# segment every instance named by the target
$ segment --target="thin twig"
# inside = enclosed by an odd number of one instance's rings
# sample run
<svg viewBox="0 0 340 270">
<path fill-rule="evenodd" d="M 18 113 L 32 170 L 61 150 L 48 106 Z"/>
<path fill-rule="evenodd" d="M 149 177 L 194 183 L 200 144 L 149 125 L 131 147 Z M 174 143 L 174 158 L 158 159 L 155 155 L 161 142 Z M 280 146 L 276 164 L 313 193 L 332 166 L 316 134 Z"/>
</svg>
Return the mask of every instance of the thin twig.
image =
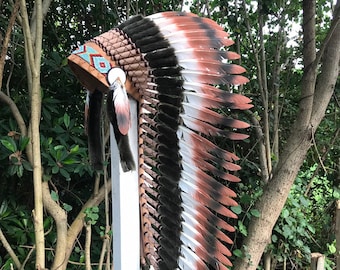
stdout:
<svg viewBox="0 0 340 270">
<path fill-rule="evenodd" d="M 24 120 L 19 110 L 19 109 L 14 101 L 4 93 L 5 92 L 0 91 L 0 100 L 8 105 L 17 123 L 20 130 L 22 136 L 27 136 L 27 128 Z"/>
<path fill-rule="evenodd" d="M 25 266 L 30 258 L 35 249 L 35 246 L 32 247 L 34 248 L 31 248 L 26 257 L 21 267 L 21 268 L 18 269 L 23 270 L 25 269 Z"/>
<path fill-rule="evenodd" d="M 18 258 L 10 245 L 2 231 L 1 227 L 0 230 L 0 241 L 12 259 L 18 269 L 22 268 L 21 267 L 21 264 Z"/>
<path fill-rule="evenodd" d="M 312 129 L 312 142 L 314 146 L 318 159 L 325 173 L 327 174 L 327 171 L 323 163 L 323 161 L 318 150 L 315 138 L 315 131 L 313 127 L 312 126 L 313 131 Z"/>
<path fill-rule="evenodd" d="M 340 132 L 340 128 L 338 128 L 335 132 L 330 143 L 329 142 L 328 147 L 326 151 L 325 150 L 321 158 L 322 162 L 322 163 L 318 163 L 318 165 L 310 179 L 310 181 L 307 186 L 305 191 L 304 196 L 308 196 L 308 194 L 311 188 L 312 184 L 314 180 L 314 178 L 318 173 L 320 167 L 323 162 L 328 154 L 330 150 L 331 150 L 335 143 L 338 137 Z M 314 140 L 314 136 L 313 134 L 313 138 Z M 324 165 L 323 168 L 325 168 Z M 315 143 L 314 145 L 316 146 Z M 318 155 L 319 157 L 319 154 Z"/>
<path fill-rule="evenodd" d="M 9 20 L 9 21 L 5 36 L 3 40 L 2 48 L 0 56 L 0 90 L 2 87 L 3 71 L 4 69 L 5 61 L 9 44 L 12 31 L 15 21 L 20 5 L 20 1 L 18 0 L 16 0 L 15 5 L 14 3 L 13 11 Z"/>
<path fill-rule="evenodd" d="M 328 32 L 327 31 L 327 35 L 324 40 L 319 51 L 317 52 L 315 60 L 313 64 L 315 68 L 319 63 L 328 44 L 337 26 L 340 22 L 340 5 L 338 5 L 336 9 L 334 14 L 334 18 L 332 21 L 332 23 Z"/>
<path fill-rule="evenodd" d="M 105 217 L 106 223 L 105 230 L 103 238 L 103 242 L 99 263 L 98 270 L 101 270 L 104 263 L 105 253 L 106 255 L 107 262 L 106 266 L 107 265 L 106 269 L 109 269 L 110 261 L 110 244 L 109 246 L 110 238 L 109 233 L 111 228 L 110 224 L 109 211 L 110 211 L 109 206 L 109 200 L 108 195 L 109 193 L 107 185 L 107 178 L 108 180 L 107 172 L 107 168 L 104 168 L 104 178 L 105 198 Z"/>
<path fill-rule="evenodd" d="M 85 250 L 85 264 L 86 270 L 90 270 L 92 269 L 91 266 L 91 238 L 92 232 L 91 225 L 88 221 L 88 223 L 85 223 L 86 233 Z"/>
<path fill-rule="evenodd" d="M 104 240 L 106 239 L 104 238 L 102 247 L 99 261 L 98 270 L 102 270 L 102 268 L 106 252 L 107 244 L 108 243 Z"/>
</svg>

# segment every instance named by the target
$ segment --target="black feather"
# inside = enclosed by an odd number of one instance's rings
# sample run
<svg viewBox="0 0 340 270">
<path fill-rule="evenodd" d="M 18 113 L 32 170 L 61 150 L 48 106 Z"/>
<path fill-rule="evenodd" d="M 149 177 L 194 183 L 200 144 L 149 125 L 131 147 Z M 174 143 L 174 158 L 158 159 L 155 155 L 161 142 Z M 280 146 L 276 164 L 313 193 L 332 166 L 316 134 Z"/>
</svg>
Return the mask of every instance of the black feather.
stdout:
<svg viewBox="0 0 340 270">
<path fill-rule="evenodd" d="M 99 90 L 95 90 L 94 92 L 89 95 L 89 112 L 87 125 L 88 137 L 88 141 L 90 161 L 95 170 L 103 170 L 103 148 L 102 143 L 101 122 L 102 106 L 103 94 Z"/>
<path fill-rule="evenodd" d="M 108 116 L 113 127 L 114 133 L 118 148 L 120 156 L 121 165 L 124 172 L 126 172 L 131 170 L 135 170 L 136 167 L 130 147 L 128 136 L 129 135 L 125 135 L 121 134 L 118 128 L 116 114 L 114 109 L 113 98 L 113 91 L 109 91 L 107 95 L 107 110 Z"/>
</svg>

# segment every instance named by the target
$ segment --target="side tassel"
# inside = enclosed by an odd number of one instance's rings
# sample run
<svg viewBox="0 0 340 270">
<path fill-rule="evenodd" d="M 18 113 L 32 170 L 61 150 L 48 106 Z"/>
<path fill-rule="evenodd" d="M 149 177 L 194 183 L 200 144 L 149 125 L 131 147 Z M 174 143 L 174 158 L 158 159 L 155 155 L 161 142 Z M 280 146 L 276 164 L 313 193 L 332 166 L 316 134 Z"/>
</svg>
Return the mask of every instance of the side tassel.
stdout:
<svg viewBox="0 0 340 270">
<path fill-rule="evenodd" d="M 103 152 L 101 126 L 102 106 L 103 94 L 99 90 L 95 90 L 92 94 L 88 92 L 87 96 L 88 104 L 88 110 L 86 118 L 87 118 L 86 123 L 87 125 L 85 129 L 87 133 L 88 137 L 88 144 L 90 160 L 91 164 L 95 170 L 103 170 Z"/>
<path fill-rule="evenodd" d="M 115 104 L 115 98 L 117 98 L 114 91 L 125 91 L 125 89 L 119 89 L 119 83 L 114 83 L 109 87 L 109 91 L 107 95 L 107 112 L 111 123 L 113 127 L 115 137 L 120 155 L 121 165 L 124 172 L 130 171 L 131 170 L 135 170 L 136 166 L 133 158 L 129 143 L 127 132 L 124 131 L 125 135 L 120 131 L 126 129 L 122 129 L 121 124 L 119 127 L 119 123 L 126 122 L 122 125 L 129 125 L 129 120 L 123 121 L 118 120 L 127 117 L 126 115 L 118 115 L 120 111 L 118 110 Z"/>
</svg>

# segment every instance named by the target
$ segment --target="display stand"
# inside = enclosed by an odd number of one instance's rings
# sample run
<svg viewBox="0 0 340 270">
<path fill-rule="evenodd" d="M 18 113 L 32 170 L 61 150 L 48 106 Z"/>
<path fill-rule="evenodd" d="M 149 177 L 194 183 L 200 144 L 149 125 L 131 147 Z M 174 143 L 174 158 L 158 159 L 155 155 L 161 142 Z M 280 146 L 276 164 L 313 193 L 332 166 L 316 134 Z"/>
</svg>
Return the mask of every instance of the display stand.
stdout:
<svg viewBox="0 0 340 270">
<path fill-rule="evenodd" d="M 112 216 L 113 222 L 112 226 L 113 248 L 113 270 L 140 270 L 140 224 L 139 201 L 138 166 L 138 133 L 137 102 L 133 99 L 130 98 L 131 118 L 131 126 L 129 132 L 129 140 L 131 149 L 136 165 L 137 170 L 126 172 L 124 173 L 121 168 L 119 154 L 112 126 L 110 125 L 111 164 L 112 186 Z"/>
</svg>

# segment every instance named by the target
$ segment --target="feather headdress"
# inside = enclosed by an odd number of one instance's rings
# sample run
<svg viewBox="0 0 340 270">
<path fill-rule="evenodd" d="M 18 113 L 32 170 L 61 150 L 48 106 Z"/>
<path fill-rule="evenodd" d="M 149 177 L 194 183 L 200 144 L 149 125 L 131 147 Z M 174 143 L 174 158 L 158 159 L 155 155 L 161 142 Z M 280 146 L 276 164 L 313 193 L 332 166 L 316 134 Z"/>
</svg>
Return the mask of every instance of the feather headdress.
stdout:
<svg viewBox="0 0 340 270">
<path fill-rule="evenodd" d="M 144 258 L 156 269 L 226 269 L 231 263 L 228 257 L 232 255 L 227 246 L 233 242 L 228 235 L 235 229 L 227 223 L 227 218 L 237 218 L 228 207 L 238 205 L 234 199 L 236 195 L 228 186 L 228 182 L 238 182 L 239 178 L 232 173 L 241 168 L 233 162 L 239 159 L 236 155 L 216 145 L 214 138 L 220 136 L 234 140 L 242 140 L 248 136 L 237 132 L 238 129 L 248 128 L 248 124 L 226 115 L 233 109 L 242 110 L 251 108 L 250 99 L 239 94 L 230 93 L 219 88 L 219 84 L 236 85 L 245 84 L 249 80 L 241 75 L 245 69 L 228 61 L 240 58 L 238 54 L 229 51 L 225 48 L 233 43 L 219 25 L 210 19 L 202 18 L 190 13 L 172 12 L 164 12 L 145 17 L 136 15 L 117 27 L 91 40 L 74 52 L 69 58 L 69 64 L 79 79 L 90 92 L 90 97 L 96 98 L 97 92 L 108 93 L 108 109 L 111 121 L 115 127 L 115 133 L 124 136 L 129 120 L 125 91 L 138 101 L 139 132 L 139 161 L 134 161 L 121 155 L 126 170 L 133 169 L 133 161 L 139 171 L 140 181 L 140 202 L 143 254 Z M 108 75 L 113 67 L 118 67 L 124 71 L 127 79 L 125 83 Z M 131 150 L 120 148 L 122 152 Z"/>
</svg>

